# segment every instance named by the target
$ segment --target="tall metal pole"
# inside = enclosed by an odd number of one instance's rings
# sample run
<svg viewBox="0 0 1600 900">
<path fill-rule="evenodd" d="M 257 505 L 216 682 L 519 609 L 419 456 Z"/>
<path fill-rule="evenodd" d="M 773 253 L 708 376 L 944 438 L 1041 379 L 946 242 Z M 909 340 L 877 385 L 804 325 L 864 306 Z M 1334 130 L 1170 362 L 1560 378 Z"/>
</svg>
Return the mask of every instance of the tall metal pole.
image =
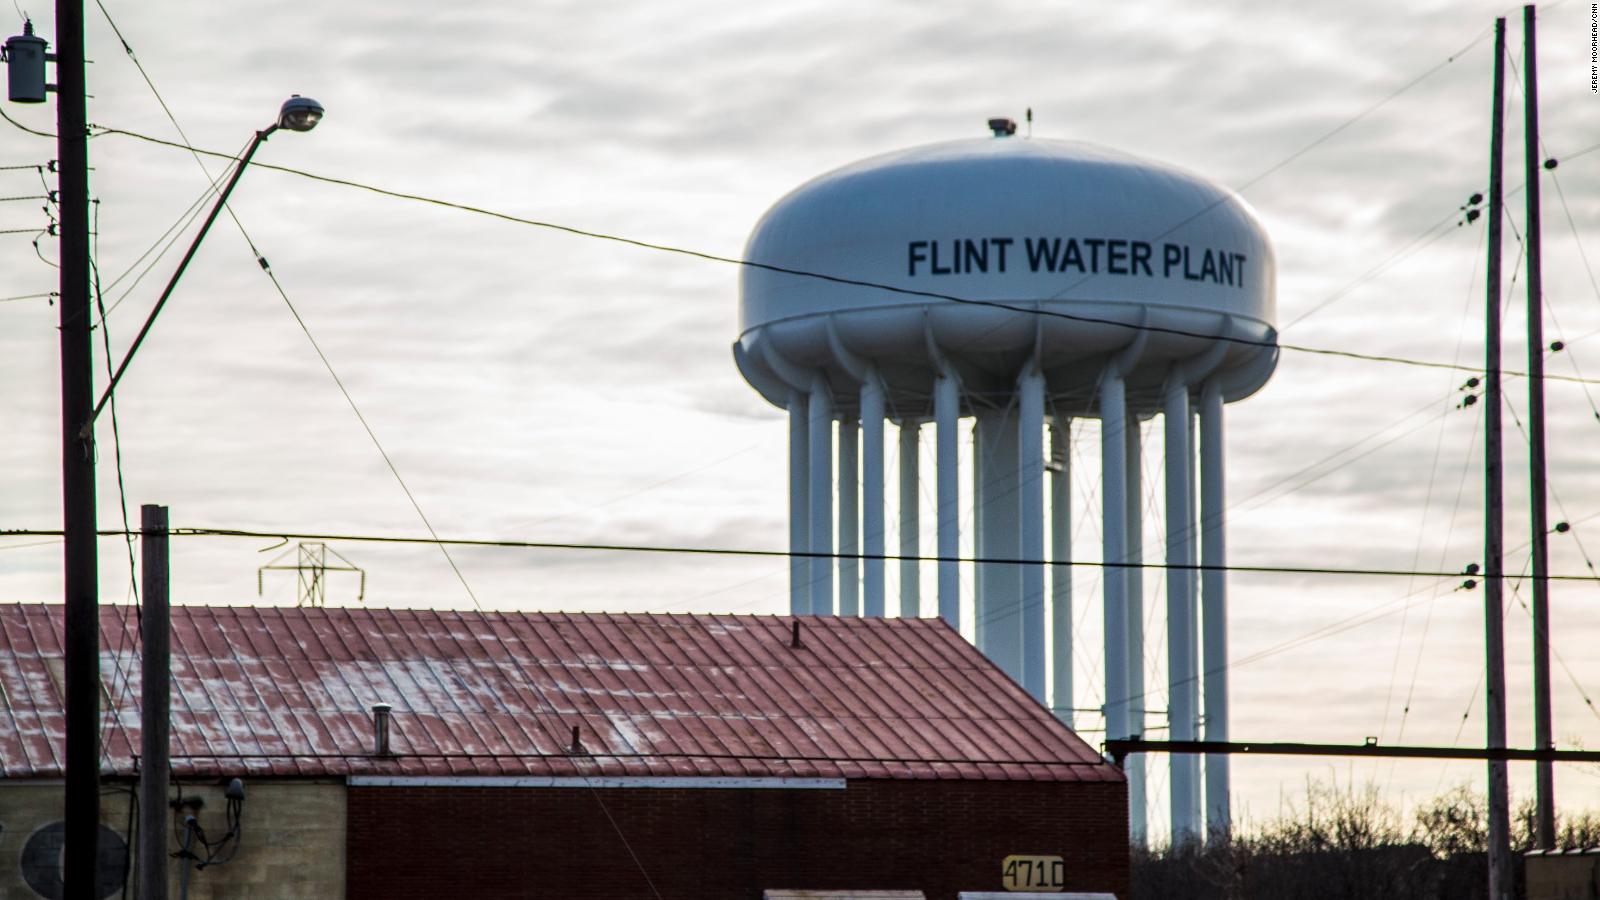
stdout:
<svg viewBox="0 0 1600 900">
<path fill-rule="evenodd" d="M 1055 463 L 1051 478 L 1050 518 L 1051 522 L 1051 600 L 1052 708 L 1058 718 L 1070 728 L 1074 726 L 1073 651 L 1073 619 L 1072 568 L 1064 564 L 1072 559 L 1071 504 L 1070 422 L 1064 417 L 1059 417 L 1050 424 L 1051 456 Z"/>
<path fill-rule="evenodd" d="M 1180 378 L 1173 378 L 1165 388 L 1163 399 L 1167 544 L 1167 561 L 1171 567 L 1166 577 L 1168 626 L 1168 716 L 1170 740 L 1192 740 L 1198 737 L 1199 676 L 1197 662 L 1191 550 L 1194 527 L 1190 487 L 1192 459 L 1189 385 Z M 1170 758 L 1170 805 L 1171 841 L 1176 845 L 1202 838 L 1198 756 L 1174 753 Z"/>
<path fill-rule="evenodd" d="M 1525 143 L 1528 361 L 1533 620 L 1533 674 L 1535 749 L 1553 749 L 1550 684 L 1548 546 L 1543 353 L 1540 200 L 1540 152 L 1538 114 L 1535 7 L 1531 4 L 1524 6 L 1524 35 Z M 1554 849 L 1555 829 L 1552 761 L 1536 761 L 1536 848 Z"/>
<path fill-rule="evenodd" d="M 942 373 L 935 383 L 936 500 L 937 552 L 939 559 L 937 570 L 937 604 L 939 616 L 959 632 L 960 622 L 959 570 L 957 560 L 959 556 L 958 427 L 960 401 L 959 384 L 952 374 Z"/>
<path fill-rule="evenodd" d="M 141 762 L 139 786 L 138 864 L 140 900 L 165 900 L 167 893 L 167 840 L 170 811 L 167 804 L 169 767 L 170 654 L 168 526 L 168 510 L 160 505 L 142 506 L 142 565 Z"/>
<path fill-rule="evenodd" d="M 807 393 L 792 389 L 788 400 L 789 438 L 790 518 L 789 522 L 790 568 L 790 615 L 805 615 L 811 612 L 811 594 L 810 589 L 812 562 L 806 554 L 810 551 L 810 475 L 809 405 Z"/>
<path fill-rule="evenodd" d="M 833 555 L 834 535 L 832 483 L 833 449 L 833 402 L 828 384 L 820 374 L 815 376 L 808 401 L 808 435 L 810 443 L 808 466 L 810 481 L 810 504 L 809 519 L 810 531 L 809 552 L 818 555 L 811 557 L 811 614 L 816 615 L 834 615 Z"/>
<path fill-rule="evenodd" d="M 1229 741 L 1227 596 L 1225 517 L 1225 462 L 1223 440 L 1224 405 L 1219 378 L 1209 378 L 1202 387 L 1200 397 L 1200 502 L 1202 583 L 1201 602 L 1202 616 L 1204 740 Z M 1231 781 L 1229 756 L 1216 753 L 1205 758 L 1206 839 L 1226 840 L 1231 832 Z"/>
<path fill-rule="evenodd" d="M 1501 225 L 1503 214 L 1503 167 L 1505 18 L 1497 18 L 1494 63 L 1487 238 L 1485 441 L 1485 570 L 1486 748 L 1497 749 L 1506 747 L 1506 724 L 1503 616 L 1503 505 L 1502 404 L 1500 294 L 1501 290 Z M 1493 760 L 1487 763 L 1489 820 L 1488 824 L 1489 900 L 1509 900 L 1513 893 L 1509 838 L 1509 791 L 1506 762 Z"/>
<path fill-rule="evenodd" d="M 1123 570 L 1127 682 L 1129 733 L 1139 735 L 1147 734 L 1146 665 L 1145 615 L 1143 569 L 1136 565 Z M 1141 564 L 1144 558 L 1143 541 L 1144 492 L 1141 424 L 1138 416 L 1131 408 L 1125 412 L 1124 439 L 1125 455 L 1124 469 L 1125 531 L 1124 562 Z M 1148 784 L 1145 755 L 1132 753 L 1124 763 L 1130 810 L 1130 833 L 1139 845 L 1143 846 L 1147 833 Z"/>
<path fill-rule="evenodd" d="M 921 616 L 920 563 L 917 558 L 920 554 L 919 453 L 919 436 L 920 424 L 914 419 L 909 418 L 901 421 L 899 429 L 899 528 L 901 600 L 899 616 L 913 618 Z"/>
<path fill-rule="evenodd" d="M 883 384 L 875 371 L 870 371 L 860 393 L 862 440 L 862 544 L 865 557 L 863 561 L 863 615 L 882 618 L 885 614 L 885 498 L 884 465 L 885 400 Z"/>
<path fill-rule="evenodd" d="M 60 359 L 62 376 L 63 486 L 65 622 L 65 798 L 64 897 L 68 900 L 88 900 L 97 896 L 99 805 L 99 625 L 94 448 L 92 430 L 84 431 L 94 407 L 90 293 L 89 220 L 84 23 L 82 0 L 56 0 L 57 111 L 60 236 Z"/>
<path fill-rule="evenodd" d="M 1048 702 L 1046 691 L 1046 627 L 1045 604 L 1046 578 L 1044 414 L 1045 381 L 1043 375 L 1030 367 L 1019 379 L 1018 454 L 1019 482 L 1021 489 L 1019 509 L 1022 559 L 1029 561 L 1021 570 L 1022 683 L 1025 689 L 1042 704 Z"/>
<path fill-rule="evenodd" d="M 859 472 L 860 430 L 855 414 L 841 411 L 838 428 L 837 477 L 838 553 L 838 614 L 842 616 L 859 616 L 861 611 L 860 548 Z"/>
</svg>

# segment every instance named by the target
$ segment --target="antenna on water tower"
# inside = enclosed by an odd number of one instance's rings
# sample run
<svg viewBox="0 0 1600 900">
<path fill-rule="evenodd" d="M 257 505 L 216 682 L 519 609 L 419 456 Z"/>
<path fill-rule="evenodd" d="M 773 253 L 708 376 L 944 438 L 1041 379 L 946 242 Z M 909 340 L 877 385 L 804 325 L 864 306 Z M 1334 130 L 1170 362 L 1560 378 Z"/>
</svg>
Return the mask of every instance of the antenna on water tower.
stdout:
<svg viewBox="0 0 1600 900">
<path fill-rule="evenodd" d="M 321 542 L 299 542 L 293 550 L 286 551 L 267 564 L 258 568 L 258 597 L 264 592 L 264 572 L 271 570 L 294 571 L 298 576 L 297 606 L 321 608 L 325 606 L 328 572 L 354 572 L 360 575 L 357 603 L 364 601 L 366 574 L 364 570 L 355 566 L 347 559 Z M 296 564 L 292 565 L 278 563 L 292 552 L 298 553 Z M 330 554 L 341 564 L 328 565 L 327 558 Z"/>
</svg>

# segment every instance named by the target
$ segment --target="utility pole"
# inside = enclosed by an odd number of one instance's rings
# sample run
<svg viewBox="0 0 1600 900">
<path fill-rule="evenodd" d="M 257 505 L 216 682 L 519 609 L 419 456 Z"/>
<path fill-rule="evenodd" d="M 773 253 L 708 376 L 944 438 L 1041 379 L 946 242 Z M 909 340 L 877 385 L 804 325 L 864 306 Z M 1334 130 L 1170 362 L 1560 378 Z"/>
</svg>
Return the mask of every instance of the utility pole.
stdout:
<svg viewBox="0 0 1600 900">
<path fill-rule="evenodd" d="M 159 505 L 144 505 L 141 509 L 142 570 L 141 763 L 139 778 L 138 868 L 140 900 L 166 900 L 168 883 L 167 861 L 169 758 L 170 668 L 170 617 L 168 531 L 168 508 Z"/>
<path fill-rule="evenodd" d="M 1528 365 L 1532 563 L 1533 670 L 1535 750 L 1553 749 L 1550 684 L 1548 547 L 1544 383 L 1544 342 L 1542 330 L 1542 299 L 1540 173 L 1536 47 L 1536 12 L 1533 4 L 1524 5 L 1524 79 L 1525 141 Z M 1535 844 L 1538 849 L 1554 849 L 1555 831 L 1552 761 L 1536 761 L 1536 803 Z"/>
<path fill-rule="evenodd" d="M 95 465 L 92 429 L 85 429 L 94 406 L 90 291 L 89 218 L 84 23 L 82 0 L 56 0 L 57 129 L 59 169 L 60 358 L 62 377 L 63 485 L 65 616 L 65 842 L 63 862 L 65 900 L 96 900 L 98 892 L 99 764 L 99 631 Z"/>
<path fill-rule="evenodd" d="M 1502 396 L 1501 359 L 1501 234 L 1503 214 L 1504 76 L 1506 19 L 1496 18 L 1487 235 L 1485 442 L 1485 516 L 1484 597 L 1486 672 L 1486 747 L 1492 750 L 1506 747 L 1503 605 L 1504 580 Z M 1491 759 L 1488 763 L 1488 836 L 1489 900 L 1511 900 L 1512 876 L 1509 831 L 1509 794 L 1507 762 Z"/>
</svg>

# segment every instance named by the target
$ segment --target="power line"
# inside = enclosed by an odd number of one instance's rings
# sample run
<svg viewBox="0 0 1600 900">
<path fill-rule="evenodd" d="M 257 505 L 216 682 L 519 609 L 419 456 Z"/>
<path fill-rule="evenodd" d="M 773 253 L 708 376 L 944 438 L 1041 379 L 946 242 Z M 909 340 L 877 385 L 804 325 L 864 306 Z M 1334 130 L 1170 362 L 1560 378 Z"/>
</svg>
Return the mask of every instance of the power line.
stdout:
<svg viewBox="0 0 1600 900">
<path fill-rule="evenodd" d="M 1206 333 L 1149 324 L 1134 324 L 1118 320 L 1023 305 L 1029 301 L 998 301 L 902 287 L 879 282 L 787 267 L 529 218 L 462 203 L 379 187 L 354 181 L 266 163 L 251 162 L 254 166 L 403 200 L 407 200 L 582 237 L 708 261 L 902 295 L 925 298 L 1117 328 L 1224 342 L 1233 344 L 1348 359 L 1475 373 L 1481 369 L 1459 364 Z M 225 154 L 117 128 L 96 125 L 97 135 L 115 134 L 224 159 L 237 159 Z M 1545 380 L 1596 384 L 1600 381 L 1545 373 Z M 1525 372 L 1505 369 L 1503 376 L 1526 377 Z"/>
<path fill-rule="evenodd" d="M 1008 557 L 981 557 L 815 552 L 716 547 L 535 541 L 512 539 L 445 538 L 434 536 L 374 535 L 195 527 L 170 529 L 172 537 L 216 537 L 284 541 L 290 540 L 542 550 L 612 552 L 774 558 L 806 558 L 963 563 L 967 564 L 1068 567 L 1238 572 L 1242 573 L 1390 577 L 1462 578 L 1469 574 L 1482 578 L 1481 574 L 1455 571 L 1297 566 L 1171 564 L 1147 562 L 1113 562 L 1086 560 L 1036 560 Z M 52 537 L 61 535 L 61 530 L 37 529 L 0 529 L 0 537 Z M 1596 575 L 1548 575 L 1551 581 L 1598 582 Z M 103 537 L 121 537 L 132 532 L 102 529 L 97 533 Z"/>
<path fill-rule="evenodd" d="M 1310 307 L 1281 327 L 1280 332 L 1286 331 L 1338 301 L 1346 297 L 1363 285 L 1383 274 L 1406 257 L 1422 250 L 1453 230 L 1443 227 L 1459 217 L 1459 211 L 1453 211 L 1443 219 L 1430 226 L 1393 253 L 1346 285 Z"/>
<path fill-rule="evenodd" d="M 272 282 L 276 290 L 342 393 L 427 528 L 432 533 L 433 527 L 330 362 L 247 231 L 230 206 L 226 207 L 230 217 L 247 243 L 256 261 Z M 175 129 L 188 145 L 189 140 L 154 83 L 139 61 L 136 54 L 102 1 L 96 0 L 97 5 Z M 620 826 L 612 816 L 603 799 L 584 775 L 591 793 L 652 893 L 659 900 L 661 896 Z M 439 543 L 440 549 L 475 605 L 481 607 L 475 594 L 446 547 Z M 220 179 L 213 179 L 198 152 L 193 152 L 195 160 L 210 183 L 207 192 L 196 202 L 194 215 L 198 215 L 199 206 L 206 196 L 217 189 Z M 144 276 L 176 241 L 181 228 L 174 225 L 172 240 L 124 293 L 118 302 L 130 294 Z M 538 685 L 533 685 L 547 708 L 559 716 L 554 706 Z M 100 313 L 101 325 L 104 325 L 107 312 L 102 303 Z M 185 222 L 185 218 L 180 216 L 179 223 Z M 124 530 L 129 531 L 125 522 Z"/>
<path fill-rule="evenodd" d="M 15 127 L 30 134 L 55 140 L 56 135 L 51 133 L 37 130 L 22 124 L 13 119 L 0 108 L 0 117 Z"/>
</svg>

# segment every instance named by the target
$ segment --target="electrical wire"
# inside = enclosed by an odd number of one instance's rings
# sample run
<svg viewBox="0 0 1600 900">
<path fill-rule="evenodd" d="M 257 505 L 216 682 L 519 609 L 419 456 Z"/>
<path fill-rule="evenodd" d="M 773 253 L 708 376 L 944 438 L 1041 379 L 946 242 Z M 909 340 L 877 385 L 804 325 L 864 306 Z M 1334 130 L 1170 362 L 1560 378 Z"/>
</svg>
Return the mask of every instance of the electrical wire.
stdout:
<svg viewBox="0 0 1600 900">
<path fill-rule="evenodd" d="M 33 135 L 53 139 L 57 138 L 55 134 L 37 130 L 22 124 L 6 114 L 3 108 L 0 108 L 0 117 L 18 129 Z"/>
<path fill-rule="evenodd" d="M 1063 320 L 1114 327 L 1129 331 L 1176 335 L 1240 345 L 1371 362 L 1478 373 L 1482 370 L 1471 366 L 1420 359 L 1206 333 L 1165 326 L 1132 323 L 1027 305 L 1029 301 L 1001 301 L 966 297 L 941 292 L 912 289 L 884 283 L 776 265 L 513 215 L 467 204 L 398 191 L 282 166 L 252 162 L 252 166 L 291 174 L 326 183 L 358 189 L 398 199 L 413 201 L 577 236 L 708 261 L 902 295 L 1004 310 Z M 235 157 L 118 128 L 96 125 L 96 136 L 115 134 L 227 160 Z M 1545 380 L 1600 384 L 1600 380 L 1588 380 L 1545 372 Z M 1504 370 L 1506 377 L 1527 377 L 1526 372 Z"/>
<path fill-rule="evenodd" d="M 170 528 L 172 537 L 211 537 L 282 541 L 292 540 L 407 545 L 444 545 L 456 547 L 568 551 L 623 552 L 676 555 L 698 555 L 767 558 L 880 559 L 887 561 L 948 562 L 995 565 L 1135 569 L 1235 572 L 1239 573 L 1383 577 L 1462 578 L 1465 572 L 1397 569 L 1296 566 L 1175 564 L 1150 562 L 1110 562 L 1090 560 L 1032 560 L 1009 557 L 922 556 L 753 549 L 662 545 L 535 541 L 503 538 L 483 539 L 343 533 L 324 533 L 203 527 Z M 0 529 L 0 537 L 58 537 L 63 533 L 58 529 Z M 1589 574 L 1552 574 L 1546 577 L 1552 581 L 1596 583 L 1600 580 Z M 129 532 L 102 529 L 97 533 L 102 537 L 120 537 Z"/>
<path fill-rule="evenodd" d="M 1430 226 L 1410 241 L 1349 283 L 1307 309 L 1279 329 L 1280 333 L 1285 332 L 1324 309 L 1351 294 L 1360 287 L 1388 271 L 1409 256 L 1419 252 L 1447 234 L 1454 233 L 1455 229 L 1445 229 L 1445 225 L 1460 218 L 1460 211 L 1453 211 L 1440 221 Z"/>
<path fill-rule="evenodd" d="M 246 242 L 260 267 L 266 274 L 381 455 L 430 533 L 434 533 L 433 527 L 329 360 L 265 259 L 232 209 L 228 206 L 227 211 Z M 97 5 L 172 124 L 187 145 L 189 141 L 172 111 L 139 61 L 136 54 L 102 1 L 96 0 Z M 661 895 L 599 793 L 590 785 L 590 791 L 657 900 L 661 900 Z M 439 547 L 474 604 L 481 610 L 481 604 L 447 547 L 441 543 Z M 198 165 L 212 183 L 210 189 L 216 189 L 217 180 L 211 180 L 209 172 L 198 152 L 191 151 Z M 546 706 L 557 715 L 556 708 L 544 697 Z M 542 698 L 544 691 L 535 685 Z M 102 310 L 102 322 L 106 313 Z"/>
<path fill-rule="evenodd" d="M 117 488 L 129 568 L 129 596 L 133 602 L 138 622 L 142 624 L 142 606 L 140 602 L 134 544 L 127 503 L 118 414 L 116 401 L 114 395 L 110 399 L 110 412 Z M 109 702 L 101 724 L 101 741 L 102 761 L 109 758 L 109 743 L 103 737 L 113 722 L 120 720 L 119 710 L 131 686 L 131 673 L 122 665 L 129 634 L 124 616 L 122 632 L 114 658 L 113 684 L 107 694 Z M 100 201 L 95 199 L 92 205 L 94 224 L 91 232 L 96 236 L 91 244 L 90 270 L 95 303 L 103 321 L 105 312 L 98 267 L 98 224 Z M 101 335 L 108 379 L 113 371 L 109 329 L 102 321 Z M 136 646 L 142 639 L 142 627 L 135 638 Z M 119 675 L 121 682 L 120 689 L 116 683 Z"/>
</svg>

